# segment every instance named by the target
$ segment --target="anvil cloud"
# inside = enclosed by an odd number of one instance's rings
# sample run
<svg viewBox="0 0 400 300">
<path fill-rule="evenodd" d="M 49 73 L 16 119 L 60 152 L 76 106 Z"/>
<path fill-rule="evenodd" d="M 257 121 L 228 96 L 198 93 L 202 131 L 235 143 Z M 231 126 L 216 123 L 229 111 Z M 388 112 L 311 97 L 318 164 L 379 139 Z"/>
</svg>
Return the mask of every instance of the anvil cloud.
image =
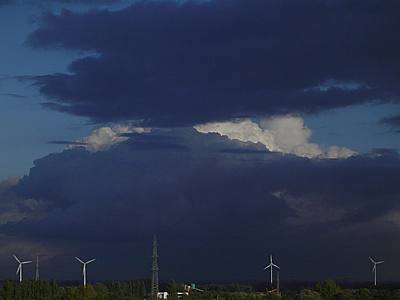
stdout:
<svg viewBox="0 0 400 300">
<path fill-rule="evenodd" d="M 399 66 L 400 39 L 396 29 L 400 27 L 397 1 L 319 0 L 304 1 L 290 0 L 241 0 L 231 1 L 218 0 L 201 2 L 140 1 L 124 9 L 116 11 L 98 10 L 81 14 L 65 10 L 58 14 L 47 14 L 41 19 L 40 26 L 29 38 L 30 45 L 37 48 L 57 48 L 89 51 L 93 54 L 71 62 L 68 73 L 49 74 L 32 78 L 34 82 L 49 99 L 44 105 L 49 108 L 91 118 L 94 122 L 129 120 L 152 126 L 178 126 L 225 120 L 238 117 L 250 117 L 289 113 L 312 113 L 333 108 L 369 102 L 398 102 L 400 93 L 398 72 Z"/>
</svg>

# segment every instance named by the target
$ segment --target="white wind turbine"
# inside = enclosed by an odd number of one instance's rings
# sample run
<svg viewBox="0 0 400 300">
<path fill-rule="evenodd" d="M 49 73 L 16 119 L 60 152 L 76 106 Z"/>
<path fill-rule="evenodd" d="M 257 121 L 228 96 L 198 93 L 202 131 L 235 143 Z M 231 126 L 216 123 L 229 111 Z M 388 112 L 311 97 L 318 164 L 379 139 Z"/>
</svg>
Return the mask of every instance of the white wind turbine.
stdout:
<svg viewBox="0 0 400 300">
<path fill-rule="evenodd" d="M 14 253 L 13 256 L 15 259 L 19 264 L 19 265 L 17 269 L 16 274 L 20 273 L 19 274 L 19 281 L 22 282 L 23 278 L 23 265 L 26 264 L 33 262 L 31 261 L 23 261 L 22 263 Z"/>
<path fill-rule="evenodd" d="M 92 259 L 88 261 L 84 262 L 79 258 L 78 257 L 74 257 L 83 265 L 83 284 L 85 288 L 86 286 L 86 265 L 91 263 L 95 261 L 95 259 Z"/>
<path fill-rule="evenodd" d="M 372 271 L 373 273 L 374 271 L 374 284 L 376 287 L 377 283 L 377 265 L 380 264 L 384 263 L 384 261 L 375 261 L 373 258 L 369 257 L 370 261 L 374 264 Z"/>
<path fill-rule="evenodd" d="M 270 268 L 270 280 L 272 286 L 273 280 L 273 267 L 274 267 L 278 269 L 280 269 L 280 267 L 273 263 L 273 259 L 271 254 L 270 257 L 270 264 L 263 269 L 265 270 L 269 268 Z"/>
</svg>

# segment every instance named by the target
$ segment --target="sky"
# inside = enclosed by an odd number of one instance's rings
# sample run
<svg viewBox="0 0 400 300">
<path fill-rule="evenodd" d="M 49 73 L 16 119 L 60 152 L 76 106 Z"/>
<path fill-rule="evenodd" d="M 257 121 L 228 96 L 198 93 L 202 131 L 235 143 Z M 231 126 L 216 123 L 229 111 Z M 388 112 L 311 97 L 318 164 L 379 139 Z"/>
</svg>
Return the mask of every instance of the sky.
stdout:
<svg viewBox="0 0 400 300">
<path fill-rule="evenodd" d="M 14 278 L 16 266 L 12 253 L 29 260 L 40 254 L 43 278 L 80 279 L 81 271 L 73 256 L 98 259 L 89 269 L 88 280 L 113 280 L 151 277 L 151 237 L 156 233 L 159 241 L 160 280 L 266 280 L 264 268 L 271 253 L 281 268 L 281 280 L 316 280 L 328 278 L 358 281 L 371 280 L 369 256 L 386 260 L 378 275 L 384 281 L 399 281 L 400 187 L 400 39 L 398 35 L 400 3 L 395 0 L 211 0 L 207 1 L 81 0 L 0 0 L 0 279 Z M 34 266 L 25 269 L 26 277 L 33 277 Z"/>
</svg>

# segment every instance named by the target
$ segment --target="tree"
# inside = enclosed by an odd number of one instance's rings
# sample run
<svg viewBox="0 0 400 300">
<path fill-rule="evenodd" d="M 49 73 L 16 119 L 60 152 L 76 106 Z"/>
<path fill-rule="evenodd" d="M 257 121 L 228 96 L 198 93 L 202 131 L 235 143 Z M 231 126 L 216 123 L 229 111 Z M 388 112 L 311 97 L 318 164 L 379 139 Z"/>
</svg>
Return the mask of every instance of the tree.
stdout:
<svg viewBox="0 0 400 300">
<path fill-rule="evenodd" d="M 329 300 L 334 299 L 334 298 L 340 291 L 340 287 L 332 280 L 325 280 L 317 283 L 316 288 L 319 292 L 323 300 Z"/>
<path fill-rule="evenodd" d="M 280 295 L 278 293 L 274 292 L 269 292 L 271 293 L 268 293 L 265 299 L 268 300 L 278 300 L 282 299 Z"/>
<path fill-rule="evenodd" d="M 353 297 L 353 292 L 350 290 L 343 290 L 341 291 L 337 294 L 336 295 L 334 298 L 336 300 L 351 300 L 355 299 Z"/>
<path fill-rule="evenodd" d="M 178 299 L 178 295 L 177 294 L 178 292 L 176 282 L 173 280 L 169 282 L 167 286 L 168 298 L 168 299 L 173 300 Z"/>
<path fill-rule="evenodd" d="M 354 299 L 357 300 L 373 300 L 372 295 L 370 290 L 365 288 L 361 288 L 355 292 Z"/>
<path fill-rule="evenodd" d="M 311 289 L 302 289 L 300 293 L 300 300 L 321 300 L 321 296 L 318 292 L 310 290 Z"/>
</svg>

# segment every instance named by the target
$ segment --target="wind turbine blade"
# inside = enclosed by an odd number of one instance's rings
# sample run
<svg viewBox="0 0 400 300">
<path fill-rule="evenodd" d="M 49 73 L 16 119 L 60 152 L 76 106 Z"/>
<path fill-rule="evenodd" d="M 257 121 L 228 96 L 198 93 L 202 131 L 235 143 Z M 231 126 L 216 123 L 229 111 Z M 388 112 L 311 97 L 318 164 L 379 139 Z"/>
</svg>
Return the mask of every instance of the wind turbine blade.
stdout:
<svg viewBox="0 0 400 300">
<path fill-rule="evenodd" d="M 80 258 L 76 257 L 75 256 L 76 260 L 78 260 L 80 263 L 85 264 Z"/>
<path fill-rule="evenodd" d="M 17 256 L 14 254 L 13 255 L 13 256 L 18 263 L 21 263 Z"/>
<path fill-rule="evenodd" d="M 18 274 L 21 268 L 21 263 L 17 269 L 16 274 Z"/>
<path fill-rule="evenodd" d="M 264 271 L 265 270 L 271 267 L 273 265 L 269 264 L 268 266 L 264 267 Z"/>
<path fill-rule="evenodd" d="M 32 263 L 32 261 L 24 261 L 26 262 L 22 262 L 21 264 L 25 264 Z"/>
<path fill-rule="evenodd" d="M 369 256 L 370 261 L 375 264 L 376 262 L 370 257 Z"/>
<path fill-rule="evenodd" d="M 372 267 L 372 272 L 374 272 L 376 268 L 376 264 L 375 263 L 373 269 Z"/>
<path fill-rule="evenodd" d="M 280 269 L 280 267 L 274 264 L 271 265 L 275 267 L 279 269 Z"/>
<path fill-rule="evenodd" d="M 384 261 L 380 261 L 375 264 L 380 264 L 384 263 Z"/>
<path fill-rule="evenodd" d="M 88 261 L 85 263 L 88 264 L 95 261 L 97 259 L 92 259 Z"/>
</svg>

